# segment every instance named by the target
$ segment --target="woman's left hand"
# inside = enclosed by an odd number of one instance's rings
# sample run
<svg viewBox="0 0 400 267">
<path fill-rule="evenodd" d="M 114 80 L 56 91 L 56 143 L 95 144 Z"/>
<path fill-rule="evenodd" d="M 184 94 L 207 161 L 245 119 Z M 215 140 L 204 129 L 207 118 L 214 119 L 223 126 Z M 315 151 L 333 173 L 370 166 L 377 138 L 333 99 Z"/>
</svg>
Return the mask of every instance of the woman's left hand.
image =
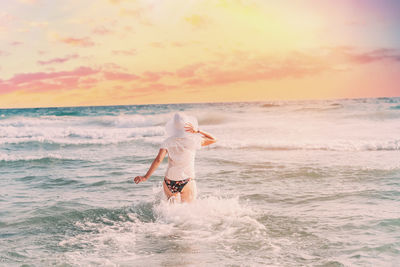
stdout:
<svg viewBox="0 0 400 267">
<path fill-rule="evenodd" d="M 194 131 L 194 126 L 190 123 L 186 123 L 185 127 L 185 131 L 191 133 L 196 133 L 195 129 Z"/>
<path fill-rule="evenodd" d="M 139 183 L 148 180 L 143 176 L 136 176 L 134 179 L 134 181 L 137 185 Z"/>
</svg>

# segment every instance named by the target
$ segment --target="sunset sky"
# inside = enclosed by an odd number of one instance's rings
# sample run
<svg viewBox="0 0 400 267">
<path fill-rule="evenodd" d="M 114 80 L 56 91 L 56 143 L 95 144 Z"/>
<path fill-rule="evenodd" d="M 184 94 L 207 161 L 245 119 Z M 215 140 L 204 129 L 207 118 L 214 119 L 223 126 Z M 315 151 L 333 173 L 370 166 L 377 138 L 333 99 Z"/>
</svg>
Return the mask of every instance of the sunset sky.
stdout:
<svg viewBox="0 0 400 267">
<path fill-rule="evenodd" d="M 0 0 L 0 108 L 164 103 L 307 99 L 400 96 L 400 0 L 341 0 L 331 1 L 309 0 L 78 0 Z"/>
</svg>

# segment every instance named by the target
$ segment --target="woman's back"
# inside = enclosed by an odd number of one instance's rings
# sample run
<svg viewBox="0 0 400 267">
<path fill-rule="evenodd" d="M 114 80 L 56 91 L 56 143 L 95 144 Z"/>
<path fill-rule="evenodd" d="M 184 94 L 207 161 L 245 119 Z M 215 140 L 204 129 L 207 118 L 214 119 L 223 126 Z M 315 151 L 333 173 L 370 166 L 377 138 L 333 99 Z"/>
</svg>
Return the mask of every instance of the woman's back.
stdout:
<svg viewBox="0 0 400 267">
<path fill-rule="evenodd" d="M 168 153 L 168 168 L 165 175 L 168 179 L 177 181 L 182 180 L 188 178 L 195 178 L 194 163 L 195 156 L 196 150 L 201 148 L 202 137 L 196 134 L 192 134 L 184 137 L 177 137 L 173 136 L 168 138 L 162 143 L 160 148 L 166 149 Z"/>
</svg>

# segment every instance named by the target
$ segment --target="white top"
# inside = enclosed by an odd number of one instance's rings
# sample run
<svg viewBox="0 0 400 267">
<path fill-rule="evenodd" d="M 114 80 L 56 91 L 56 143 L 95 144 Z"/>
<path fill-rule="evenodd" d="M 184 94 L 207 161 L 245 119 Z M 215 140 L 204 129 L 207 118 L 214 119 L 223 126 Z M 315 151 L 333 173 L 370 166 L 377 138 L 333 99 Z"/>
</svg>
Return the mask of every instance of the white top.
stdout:
<svg viewBox="0 0 400 267">
<path fill-rule="evenodd" d="M 173 136 L 168 138 L 163 141 L 160 147 L 161 148 L 167 149 L 168 155 L 168 167 L 165 175 L 168 179 L 176 181 L 183 180 L 189 178 L 195 178 L 194 162 L 196 150 L 201 148 L 202 138 L 199 134 L 192 134 L 184 137 L 175 137 Z"/>
</svg>

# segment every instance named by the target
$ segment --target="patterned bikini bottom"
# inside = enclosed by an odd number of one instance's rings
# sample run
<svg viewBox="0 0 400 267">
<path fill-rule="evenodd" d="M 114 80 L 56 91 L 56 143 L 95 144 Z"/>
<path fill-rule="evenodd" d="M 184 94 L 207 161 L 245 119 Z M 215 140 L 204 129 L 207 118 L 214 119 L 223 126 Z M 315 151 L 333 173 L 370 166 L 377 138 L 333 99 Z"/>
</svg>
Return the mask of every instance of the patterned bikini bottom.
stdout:
<svg viewBox="0 0 400 267">
<path fill-rule="evenodd" d="M 180 193 L 183 189 L 186 184 L 192 179 L 190 178 L 188 178 L 184 180 L 181 180 L 177 181 L 171 180 L 165 177 L 164 180 L 165 183 L 169 190 L 174 194 L 179 192 Z"/>
</svg>

